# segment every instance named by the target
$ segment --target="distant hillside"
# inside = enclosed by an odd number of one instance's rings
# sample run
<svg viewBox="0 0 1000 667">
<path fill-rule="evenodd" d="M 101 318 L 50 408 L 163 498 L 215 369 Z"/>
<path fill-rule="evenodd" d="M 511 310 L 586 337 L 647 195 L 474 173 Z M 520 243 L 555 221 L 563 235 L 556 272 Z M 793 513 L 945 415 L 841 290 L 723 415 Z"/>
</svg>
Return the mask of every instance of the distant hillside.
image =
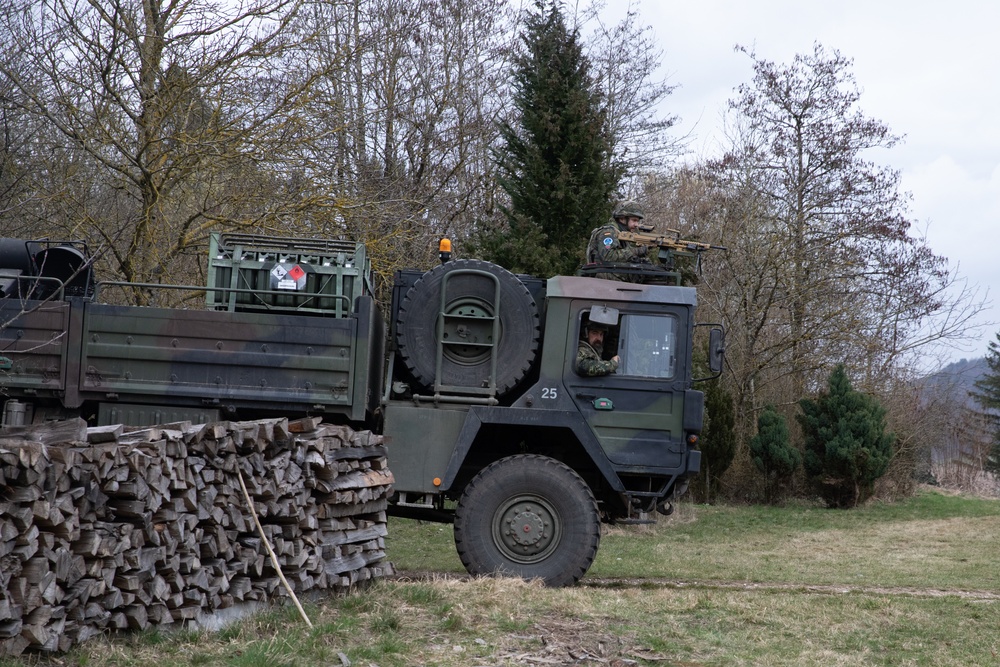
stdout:
<svg viewBox="0 0 1000 667">
<path fill-rule="evenodd" d="M 987 373 L 989 368 L 984 357 L 968 360 L 964 359 L 950 364 L 938 372 L 928 376 L 922 380 L 921 384 L 931 392 L 941 392 L 950 394 L 953 399 L 962 402 L 971 402 L 967 393 L 973 390 L 975 381 Z"/>
</svg>

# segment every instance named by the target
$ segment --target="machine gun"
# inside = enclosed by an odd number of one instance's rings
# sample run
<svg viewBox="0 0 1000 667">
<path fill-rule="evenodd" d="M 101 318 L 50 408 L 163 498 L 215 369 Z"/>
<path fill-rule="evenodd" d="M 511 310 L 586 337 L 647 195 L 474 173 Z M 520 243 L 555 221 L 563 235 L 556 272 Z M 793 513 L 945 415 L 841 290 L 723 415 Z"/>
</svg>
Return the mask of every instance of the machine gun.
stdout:
<svg viewBox="0 0 1000 667">
<path fill-rule="evenodd" d="M 696 270 L 700 272 L 701 253 L 710 250 L 728 250 L 724 246 L 683 239 L 679 230 L 667 228 L 664 233 L 653 233 L 653 225 L 640 225 L 638 232 L 621 231 L 618 235 L 619 240 L 629 242 L 641 247 L 657 248 L 657 260 L 653 265 L 661 270 L 667 271 L 669 275 L 676 276 L 677 284 L 681 284 L 681 270 L 676 261 L 680 257 L 686 257 L 695 258 Z"/>
<path fill-rule="evenodd" d="M 681 239 L 681 231 L 667 228 L 663 234 L 653 233 L 652 225 L 641 225 L 638 232 L 619 232 L 618 236 L 619 240 L 630 242 L 639 246 L 654 247 L 659 248 L 659 255 L 661 260 L 672 260 L 672 255 L 689 256 L 695 256 L 699 253 L 711 250 L 728 250 L 723 246 Z"/>
<path fill-rule="evenodd" d="M 668 284 L 679 285 L 683 283 L 681 270 L 677 265 L 676 258 L 681 257 L 689 257 L 696 258 L 696 264 L 700 265 L 701 253 L 710 250 L 728 250 L 725 246 L 717 245 L 682 239 L 680 230 L 666 229 L 665 233 L 653 233 L 653 225 L 640 225 L 637 232 L 622 231 L 618 232 L 618 239 L 644 248 L 657 247 L 657 260 L 651 261 L 643 257 L 635 263 L 617 263 L 595 262 L 583 265 L 577 274 L 590 277 L 606 277 L 610 274 L 618 275 L 621 280 L 653 284 Z"/>
</svg>

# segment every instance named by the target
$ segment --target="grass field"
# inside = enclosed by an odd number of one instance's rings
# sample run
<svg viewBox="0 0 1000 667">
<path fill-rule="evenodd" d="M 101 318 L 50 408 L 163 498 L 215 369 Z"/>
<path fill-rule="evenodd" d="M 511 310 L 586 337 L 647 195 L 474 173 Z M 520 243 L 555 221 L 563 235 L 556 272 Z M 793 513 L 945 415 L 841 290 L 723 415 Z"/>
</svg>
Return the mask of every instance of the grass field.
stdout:
<svg viewBox="0 0 1000 667">
<path fill-rule="evenodd" d="M 307 604 L 306 610 L 315 627 L 310 631 L 290 606 L 245 619 L 217 633 L 146 633 L 90 642 L 52 664 L 100 666 L 122 665 L 353 666 L 608 665 L 700 666 L 713 665 L 1000 665 L 1000 501 L 956 496 L 929 491 L 897 504 L 874 503 L 850 512 L 803 504 L 782 508 L 681 505 L 675 515 L 653 527 L 607 528 L 594 566 L 579 586 L 555 590 L 515 580 L 469 580 L 455 554 L 450 526 L 391 519 L 387 551 L 401 576 L 340 597 Z M 43 663 L 29 658 L 0 662 L 0 666 Z"/>
</svg>

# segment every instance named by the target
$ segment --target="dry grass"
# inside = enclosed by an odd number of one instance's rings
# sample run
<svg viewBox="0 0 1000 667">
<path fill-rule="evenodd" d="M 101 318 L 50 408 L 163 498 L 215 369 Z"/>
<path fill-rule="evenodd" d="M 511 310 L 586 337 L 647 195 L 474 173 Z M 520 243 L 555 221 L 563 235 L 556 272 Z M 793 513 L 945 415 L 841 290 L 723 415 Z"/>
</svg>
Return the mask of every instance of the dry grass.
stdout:
<svg viewBox="0 0 1000 667">
<path fill-rule="evenodd" d="M 979 468 L 961 464 L 959 461 L 932 464 L 932 474 L 940 485 L 940 491 L 949 492 L 985 498 L 995 498 L 1000 497 L 1000 478 Z"/>
<path fill-rule="evenodd" d="M 1000 622 L 1000 599 L 968 599 L 946 596 L 759 587 L 586 586 L 554 591 L 517 580 L 453 580 L 385 582 L 311 609 L 317 629 L 308 633 L 293 615 L 280 610 L 242 623 L 238 629 L 212 635 L 194 635 L 95 642 L 62 664 L 94 666 L 151 665 L 162 667 L 177 665 L 343 665 L 342 655 L 356 667 L 422 665 L 449 667 L 535 665 L 942 665 L 989 665 L 1000 645 L 995 632 Z"/>
</svg>

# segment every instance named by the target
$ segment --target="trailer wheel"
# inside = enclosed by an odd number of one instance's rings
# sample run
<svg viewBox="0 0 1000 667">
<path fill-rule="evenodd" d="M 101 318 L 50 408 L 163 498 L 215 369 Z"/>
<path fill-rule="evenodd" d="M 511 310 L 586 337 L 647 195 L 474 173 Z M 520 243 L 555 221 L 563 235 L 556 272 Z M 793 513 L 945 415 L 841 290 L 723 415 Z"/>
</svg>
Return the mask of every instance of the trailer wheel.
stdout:
<svg viewBox="0 0 1000 667">
<path fill-rule="evenodd" d="M 469 574 L 487 576 L 504 575 L 542 579 L 547 586 L 570 586 L 585 574 L 595 558 L 600 539 L 600 520 L 596 501 L 589 487 L 577 473 L 563 463 L 547 457 L 535 455 L 519 455 L 498 460 L 480 472 L 467 486 L 456 508 L 454 530 L 456 549 Z"/>
<path fill-rule="evenodd" d="M 442 347 L 441 381 L 445 385 L 480 388 L 488 386 L 491 369 L 491 352 L 495 343 L 497 358 L 496 388 L 500 397 L 510 391 L 526 376 L 536 355 L 539 336 L 539 323 L 537 309 L 531 294 L 515 275 L 499 266 L 479 260 L 455 260 L 441 265 L 424 274 L 408 291 L 399 308 L 397 320 L 397 344 L 401 358 L 412 375 L 423 387 L 433 387 L 436 373 L 438 314 L 442 312 L 441 289 L 444 284 L 447 292 L 443 308 L 446 318 L 443 335 L 448 344 Z M 500 284 L 499 340 L 493 341 L 493 323 L 497 281 Z M 460 271 L 446 280 L 447 274 Z"/>
</svg>

